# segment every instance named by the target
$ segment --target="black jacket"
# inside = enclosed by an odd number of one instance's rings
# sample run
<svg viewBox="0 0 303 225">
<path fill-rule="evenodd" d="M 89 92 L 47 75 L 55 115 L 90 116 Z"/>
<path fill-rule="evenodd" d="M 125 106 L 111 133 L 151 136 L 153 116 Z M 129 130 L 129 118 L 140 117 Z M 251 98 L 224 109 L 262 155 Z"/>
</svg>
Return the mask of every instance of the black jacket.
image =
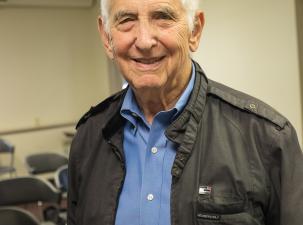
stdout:
<svg viewBox="0 0 303 225">
<path fill-rule="evenodd" d="M 269 106 L 254 98 L 207 79 L 198 64 L 195 64 L 196 70 L 196 78 L 194 88 L 189 101 L 181 114 L 167 129 L 165 133 L 168 139 L 179 145 L 171 173 L 173 177 L 171 191 L 171 225 L 303 225 L 303 158 L 294 129 L 287 120 Z M 119 196 L 125 176 L 125 168 L 123 150 L 123 127 L 125 122 L 119 112 L 126 91 L 121 91 L 90 110 L 79 122 L 77 132 L 72 144 L 69 164 L 68 225 L 114 225 Z"/>
</svg>

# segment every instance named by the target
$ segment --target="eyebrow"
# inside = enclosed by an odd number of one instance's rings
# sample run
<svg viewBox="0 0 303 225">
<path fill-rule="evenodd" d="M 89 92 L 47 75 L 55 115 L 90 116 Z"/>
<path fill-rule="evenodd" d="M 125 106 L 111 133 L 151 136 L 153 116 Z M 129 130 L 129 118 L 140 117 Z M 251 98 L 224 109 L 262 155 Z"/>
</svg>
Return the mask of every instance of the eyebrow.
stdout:
<svg viewBox="0 0 303 225">
<path fill-rule="evenodd" d="M 173 19 L 177 19 L 178 17 L 177 13 L 175 11 L 168 7 L 161 7 L 161 8 L 154 10 L 156 11 L 151 12 L 151 15 L 155 16 L 157 15 L 164 14 L 168 16 Z M 138 13 L 136 11 L 122 10 L 120 11 L 119 11 L 114 15 L 113 20 L 114 23 L 120 20 L 125 17 L 138 17 Z"/>
<path fill-rule="evenodd" d="M 159 14 L 164 14 L 168 16 L 173 19 L 177 19 L 178 17 L 177 13 L 175 11 L 168 7 L 162 7 L 162 8 L 155 10 L 156 11 L 152 13 L 156 15 Z"/>
</svg>

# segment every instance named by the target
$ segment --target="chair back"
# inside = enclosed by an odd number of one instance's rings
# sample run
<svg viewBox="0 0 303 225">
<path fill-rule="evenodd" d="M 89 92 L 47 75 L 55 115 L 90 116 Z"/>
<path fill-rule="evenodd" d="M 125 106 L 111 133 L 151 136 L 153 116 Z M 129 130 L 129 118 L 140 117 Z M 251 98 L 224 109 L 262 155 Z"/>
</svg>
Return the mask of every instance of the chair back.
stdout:
<svg viewBox="0 0 303 225">
<path fill-rule="evenodd" d="M 2 139 L 0 139 L 0 153 L 13 153 L 14 151 L 14 146 L 8 142 Z"/>
<path fill-rule="evenodd" d="M 53 187 L 50 183 L 41 179 L 34 177 L 19 177 L 15 178 L 0 180 L 0 206 L 14 205 L 30 203 L 39 201 L 42 202 L 60 203 L 60 192 Z"/>
<path fill-rule="evenodd" d="M 67 192 L 68 186 L 68 165 L 65 165 L 59 168 L 58 169 L 55 174 L 55 183 L 58 188 L 59 189 L 63 192 Z"/>
<path fill-rule="evenodd" d="M 60 167 L 67 164 L 68 160 L 66 156 L 56 153 L 36 153 L 38 154 L 33 154 L 26 157 L 26 163 L 29 170 L 29 173 L 34 174 L 38 174 L 45 173 L 54 172 Z"/>
<path fill-rule="evenodd" d="M 14 166 L 14 155 L 15 149 L 13 145 L 12 145 L 8 142 L 2 139 L 0 139 L 0 154 L 5 154 L 9 156 L 9 158 L 8 163 L 3 164 L 4 161 L 8 161 L 0 158 L 0 175 L 3 174 L 7 174 L 7 173 L 11 175 L 14 173 L 16 173 L 16 170 Z"/>
<path fill-rule="evenodd" d="M 40 224 L 38 220 L 29 212 L 20 208 L 16 207 L 0 207 L 0 225 L 38 225 Z"/>
</svg>

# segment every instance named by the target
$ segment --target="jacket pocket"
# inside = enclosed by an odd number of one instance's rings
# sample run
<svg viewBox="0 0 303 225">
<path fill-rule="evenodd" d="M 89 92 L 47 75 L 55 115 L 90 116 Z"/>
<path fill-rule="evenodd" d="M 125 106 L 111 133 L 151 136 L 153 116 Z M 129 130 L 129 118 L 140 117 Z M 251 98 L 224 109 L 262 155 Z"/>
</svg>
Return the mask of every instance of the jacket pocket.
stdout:
<svg viewBox="0 0 303 225">
<path fill-rule="evenodd" d="M 257 220 L 256 220 L 247 212 L 245 212 L 245 202 L 243 199 L 231 196 L 209 196 L 207 197 L 203 196 L 199 196 L 197 201 L 196 212 L 197 225 L 260 225 Z"/>
<path fill-rule="evenodd" d="M 206 216 L 209 217 L 209 215 L 207 214 L 198 214 L 197 217 L 197 224 L 200 225 L 261 225 L 261 223 L 253 218 L 250 214 L 246 212 L 241 212 L 243 213 L 229 214 L 209 214 L 213 217 L 214 216 L 216 216 L 217 219 L 213 220 L 215 219 L 206 218 Z"/>
</svg>

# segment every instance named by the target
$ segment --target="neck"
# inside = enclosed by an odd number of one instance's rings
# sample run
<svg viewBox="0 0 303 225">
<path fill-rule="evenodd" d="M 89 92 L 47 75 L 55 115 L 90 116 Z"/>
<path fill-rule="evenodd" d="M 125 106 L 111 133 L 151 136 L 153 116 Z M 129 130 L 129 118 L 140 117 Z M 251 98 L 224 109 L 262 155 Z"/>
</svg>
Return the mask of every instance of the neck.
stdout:
<svg viewBox="0 0 303 225">
<path fill-rule="evenodd" d="M 152 124 L 153 119 L 158 112 L 162 111 L 166 111 L 174 107 L 181 96 L 183 92 L 186 88 L 189 82 L 191 75 L 191 66 L 190 68 L 180 79 L 176 79 L 173 85 L 166 86 L 162 88 L 155 88 L 157 89 L 149 88 L 151 89 L 134 90 L 134 92 L 137 102 L 149 124 Z"/>
</svg>

